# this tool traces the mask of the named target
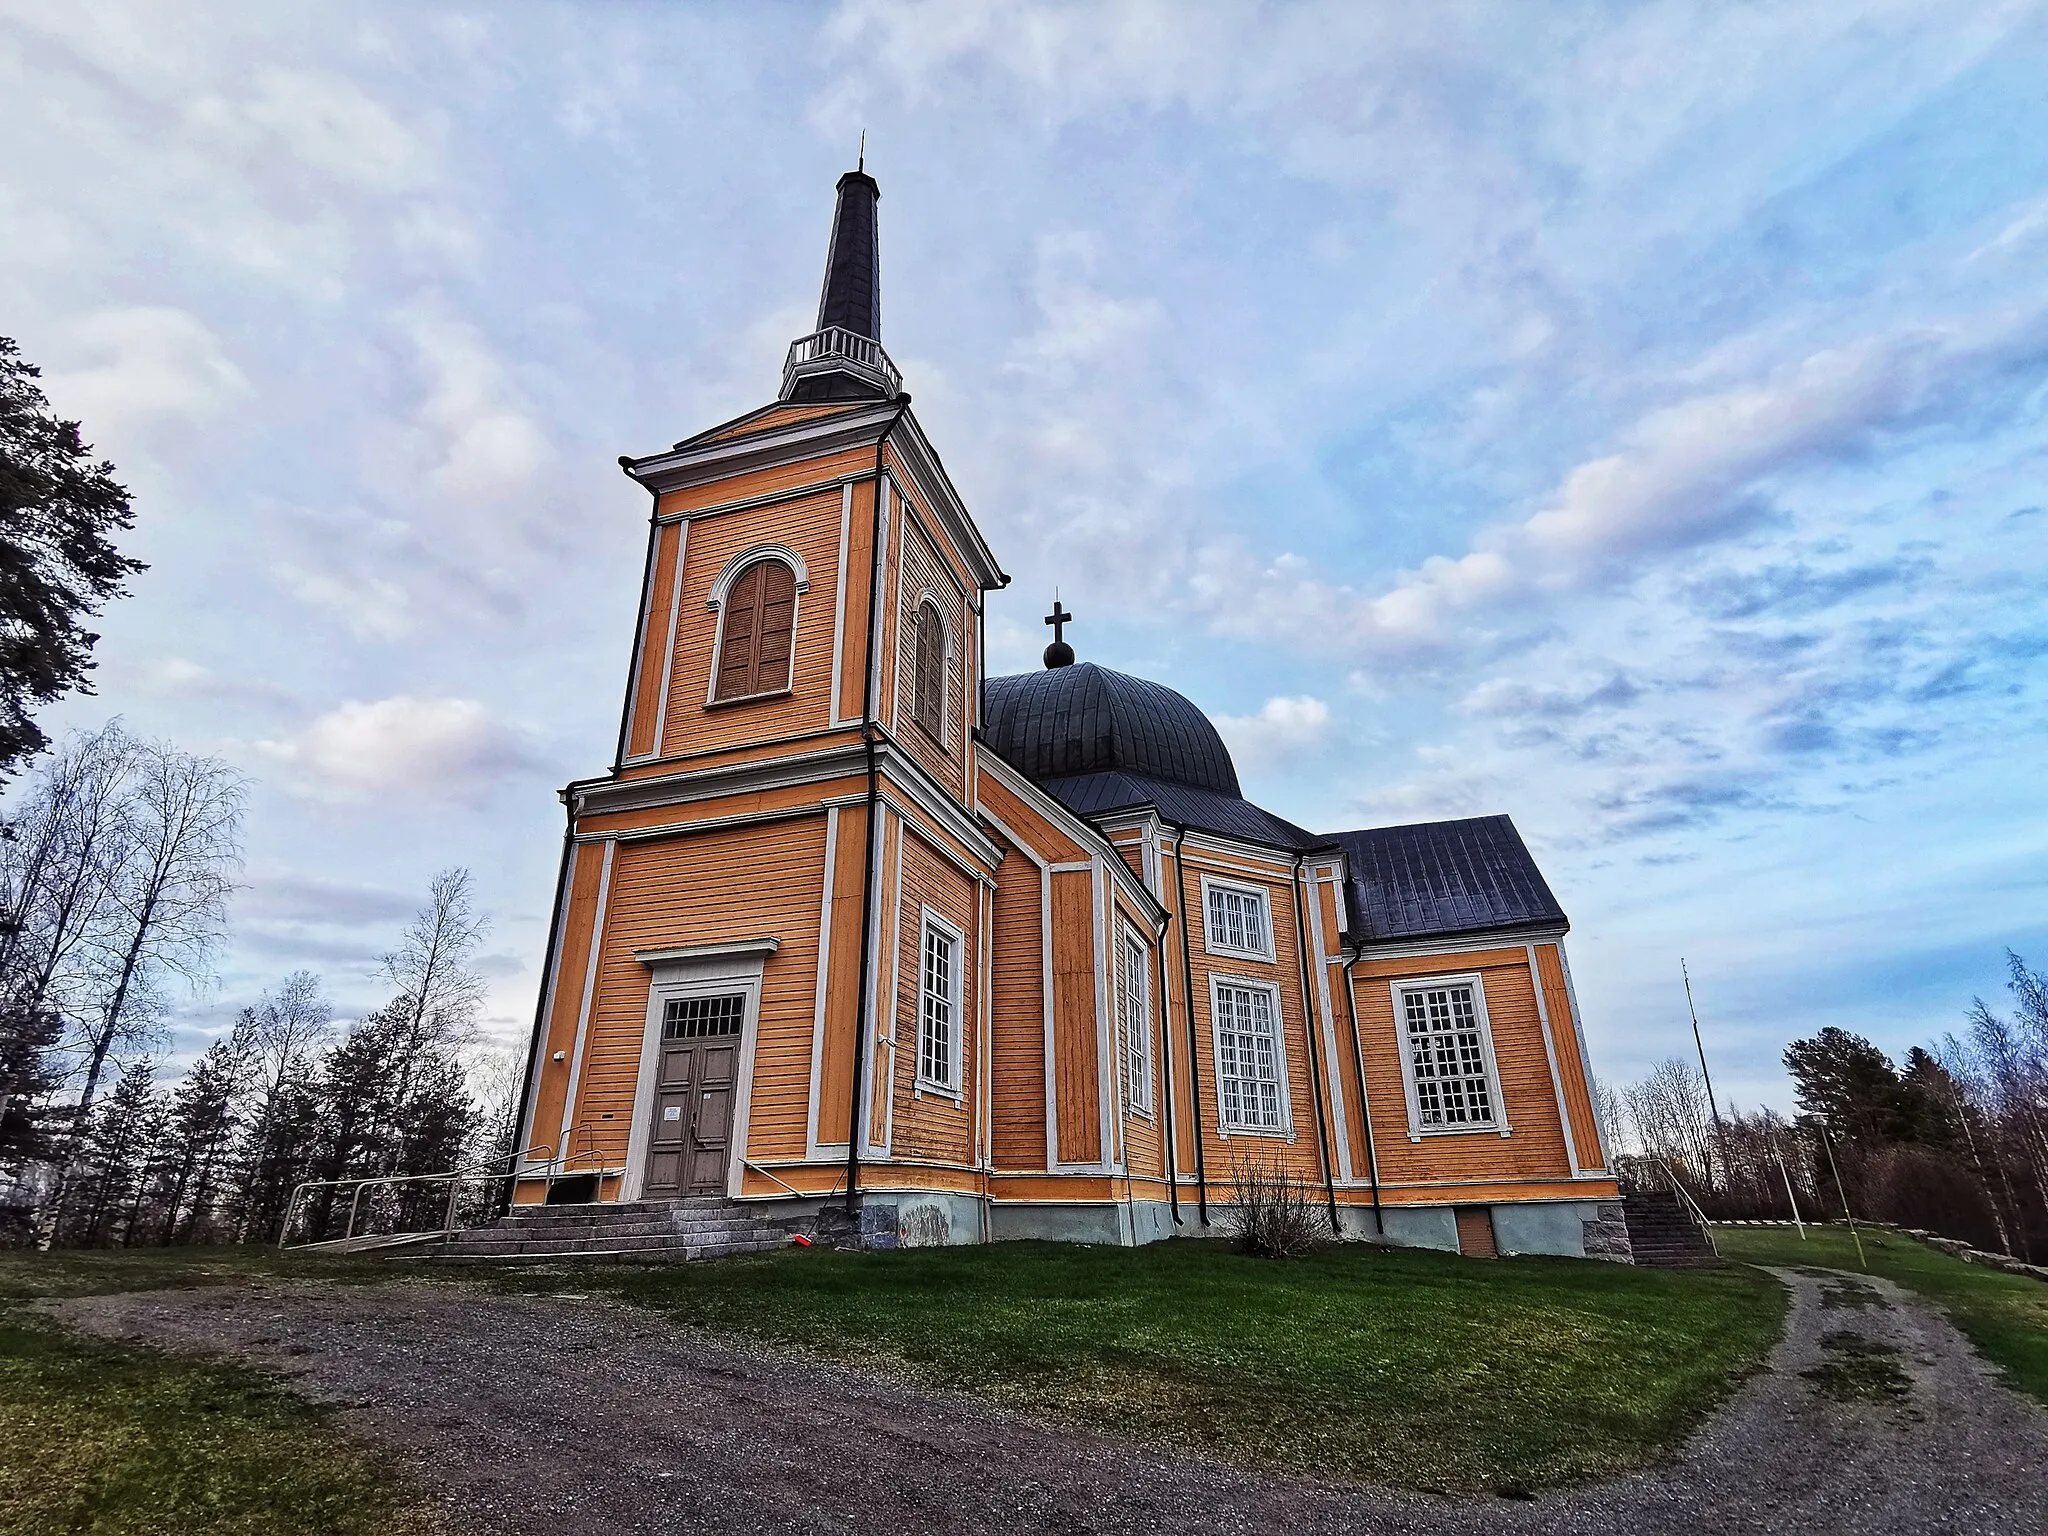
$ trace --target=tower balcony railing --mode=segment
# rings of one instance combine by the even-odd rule
[[[849,373],[877,387],[889,399],[901,393],[901,374],[878,341],[834,325],[799,339],[791,344],[784,369],[781,396],[787,400],[800,380],[810,376],[835,372]]]

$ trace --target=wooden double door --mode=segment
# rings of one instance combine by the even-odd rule
[[[734,1115],[734,1102],[747,996],[736,994],[676,997],[665,1000],[644,1196],[652,1198],[723,1194],[726,1188]]]

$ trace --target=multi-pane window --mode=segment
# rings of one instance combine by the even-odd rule
[[[710,997],[670,997],[663,1004],[663,1039],[680,1040],[741,1034],[744,1016],[745,998],[739,995]]]
[[[1151,1114],[1153,1106],[1150,1017],[1147,956],[1144,946],[1127,934],[1120,939],[1117,996],[1125,1105],[1132,1114]]]
[[[1207,942],[1209,948],[1269,959],[1273,954],[1266,898],[1262,891],[1213,883],[1207,885]]]
[[[722,604],[722,626],[713,699],[717,701],[784,690],[789,687],[796,593],[795,574],[782,559],[762,558],[746,566],[731,583]]]
[[[922,1081],[948,1091],[955,1087],[955,1056],[958,1028],[958,939],[929,922],[924,929],[921,963],[918,1074]]]
[[[913,717],[921,727],[936,739],[943,741],[944,730],[945,672],[946,643],[944,622],[935,606],[928,601],[918,604],[915,616],[915,662],[913,684]]]
[[[1226,1130],[1281,1131],[1287,1127],[1274,996],[1266,988],[1217,983],[1213,986],[1214,1020],[1218,1059],[1218,1091],[1221,1123]]]
[[[1493,1128],[1497,1124],[1494,1089],[1488,1074],[1482,1022],[1473,987],[1469,983],[1401,988],[1403,1018],[1418,1126],[1423,1129]]]

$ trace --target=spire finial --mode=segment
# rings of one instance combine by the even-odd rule
[[[1043,656],[1044,664],[1048,669],[1072,665],[1075,660],[1075,653],[1071,645],[1064,641],[1063,633],[1065,625],[1075,617],[1063,608],[1056,589],[1056,597],[1052,613],[1046,616],[1042,622],[1054,628],[1055,640],[1045,648]]]
[[[864,174],[864,163],[865,129],[863,128],[860,133],[859,146],[857,158],[857,169]]]

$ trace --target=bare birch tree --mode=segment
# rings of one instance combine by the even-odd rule
[[[203,979],[225,927],[226,908],[240,867],[240,831],[247,781],[224,762],[185,753],[165,743],[141,743],[131,791],[122,800],[119,862],[113,867],[107,911],[91,939],[102,989],[100,1002],[83,1024],[77,1047],[84,1078],[72,1114],[71,1134],[59,1170],[52,1215],[61,1219],[65,1186],[75,1166],[108,1056],[118,1042],[139,1038],[154,1020],[159,985],[174,976],[195,984]]]

